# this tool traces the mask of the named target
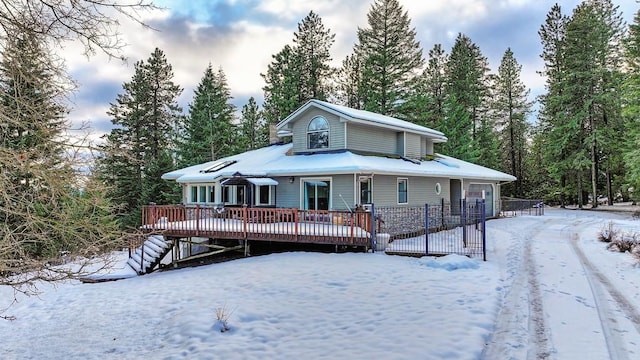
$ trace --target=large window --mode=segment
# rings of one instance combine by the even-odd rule
[[[408,179],[404,178],[398,178],[397,181],[397,194],[398,204],[407,204],[408,202]]]
[[[246,187],[243,185],[223,185],[222,188],[222,203],[229,205],[241,205],[245,204],[245,193]]]
[[[321,117],[315,117],[309,124],[307,132],[308,146],[309,149],[320,149],[329,147],[329,127],[328,122],[325,118]]]
[[[190,185],[189,188],[189,203],[198,204],[211,203],[215,203],[215,186],[211,185]]]
[[[330,186],[331,182],[330,179],[305,179],[302,181],[303,187],[303,202],[304,200],[303,208],[309,210],[329,210],[330,206],[330,193],[331,195]]]

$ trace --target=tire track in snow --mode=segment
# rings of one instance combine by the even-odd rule
[[[550,332],[545,323],[544,312],[542,302],[542,296],[540,290],[540,284],[538,279],[535,261],[532,256],[531,241],[530,237],[525,245],[525,254],[524,261],[529,285],[530,317],[529,321],[530,335],[535,346],[529,349],[527,356],[528,359],[547,359],[551,356]]]
[[[515,255],[520,261],[509,271],[513,272],[510,285],[503,301],[494,332],[482,352],[481,358],[489,360],[494,359],[521,358],[526,356],[527,359],[548,359],[551,353],[550,334],[545,322],[542,300],[535,262],[532,255],[531,241],[545,226],[546,221],[528,228],[524,232],[516,230],[507,230],[515,241],[509,255],[510,259],[515,251],[520,251],[519,256]]]
[[[616,305],[625,315],[630,321],[640,335],[640,313],[632,303],[610,283],[610,282],[588,259],[578,244],[579,235],[574,233],[570,242],[574,251],[582,266],[592,291],[608,350],[611,359],[629,359],[625,349],[623,340],[618,336],[613,333],[618,326],[613,309],[608,305],[607,294],[614,300]]]

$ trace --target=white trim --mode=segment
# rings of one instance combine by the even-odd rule
[[[332,176],[324,177],[304,177],[300,178],[299,185],[299,205],[300,209],[306,209],[305,204],[306,200],[304,194],[304,187],[306,182],[312,182],[316,184],[325,181],[329,181],[329,194],[328,209],[331,210],[333,209],[332,203],[333,199],[333,191],[334,185]]]
[[[267,185],[272,186],[277,186],[278,184],[279,183],[275,180],[271,178],[246,178],[246,180],[254,185],[259,186]]]
[[[406,131],[433,138],[435,142],[446,142],[448,139],[442,132],[405,121],[391,117],[362,110],[358,110],[321,101],[312,99],[294,111],[276,125],[276,128],[279,129],[296,118],[310,107],[314,107],[322,109],[339,117],[344,119],[348,122],[364,123],[370,125],[400,131]]]
[[[256,185],[254,193],[255,200],[255,204],[259,206],[265,206],[274,205],[273,196],[273,192],[274,186],[265,184],[261,185]],[[261,195],[262,190],[260,189],[264,186],[267,186],[268,190],[268,201],[267,203],[263,203],[260,201]]]
[[[217,183],[190,183],[185,185],[185,204],[217,204],[216,200],[218,199],[217,187]],[[212,190],[214,194],[214,201],[210,201],[210,197]],[[193,192],[194,188],[195,190],[196,201],[193,201]],[[203,195],[206,201],[201,201]],[[204,194],[202,192],[202,188],[204,188]]]
[[[316,150],[329,149],[331,145],[331,126],[329,120],[323,116],[317,115],[312,118],[307,124],[306,130],[305,135],[306,133],[306,147],[308,151]],[[309,135],[313,133],[318,134],[327,131],[327,146],[318,148],[311,148],[310,145],[311,145]],[[310,131],[309,129],[310,125],[317,119],[323,119],[327,126],[326,130],[324,129]]]

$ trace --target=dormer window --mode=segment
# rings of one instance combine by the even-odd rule
[[[321,149],[329,147],[329,126],[328,122],[325,118],[321,117],[316,117],[309,123],[307,131],[308,147],[310,149]]]

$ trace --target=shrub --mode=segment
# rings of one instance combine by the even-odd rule
[[[618,236],[619,232],[618,230],[614,228],[614,224],[611,220],[607,225],[604,226],[598,234],[598,240],[602,242],[610,243],[611,242]]]
[[[229,325],[228,321],[233,312],[234,311],[228,311],[226,305],[215,308],[216,321],[214,327],[221,332],[225,332],[231,329]]]

